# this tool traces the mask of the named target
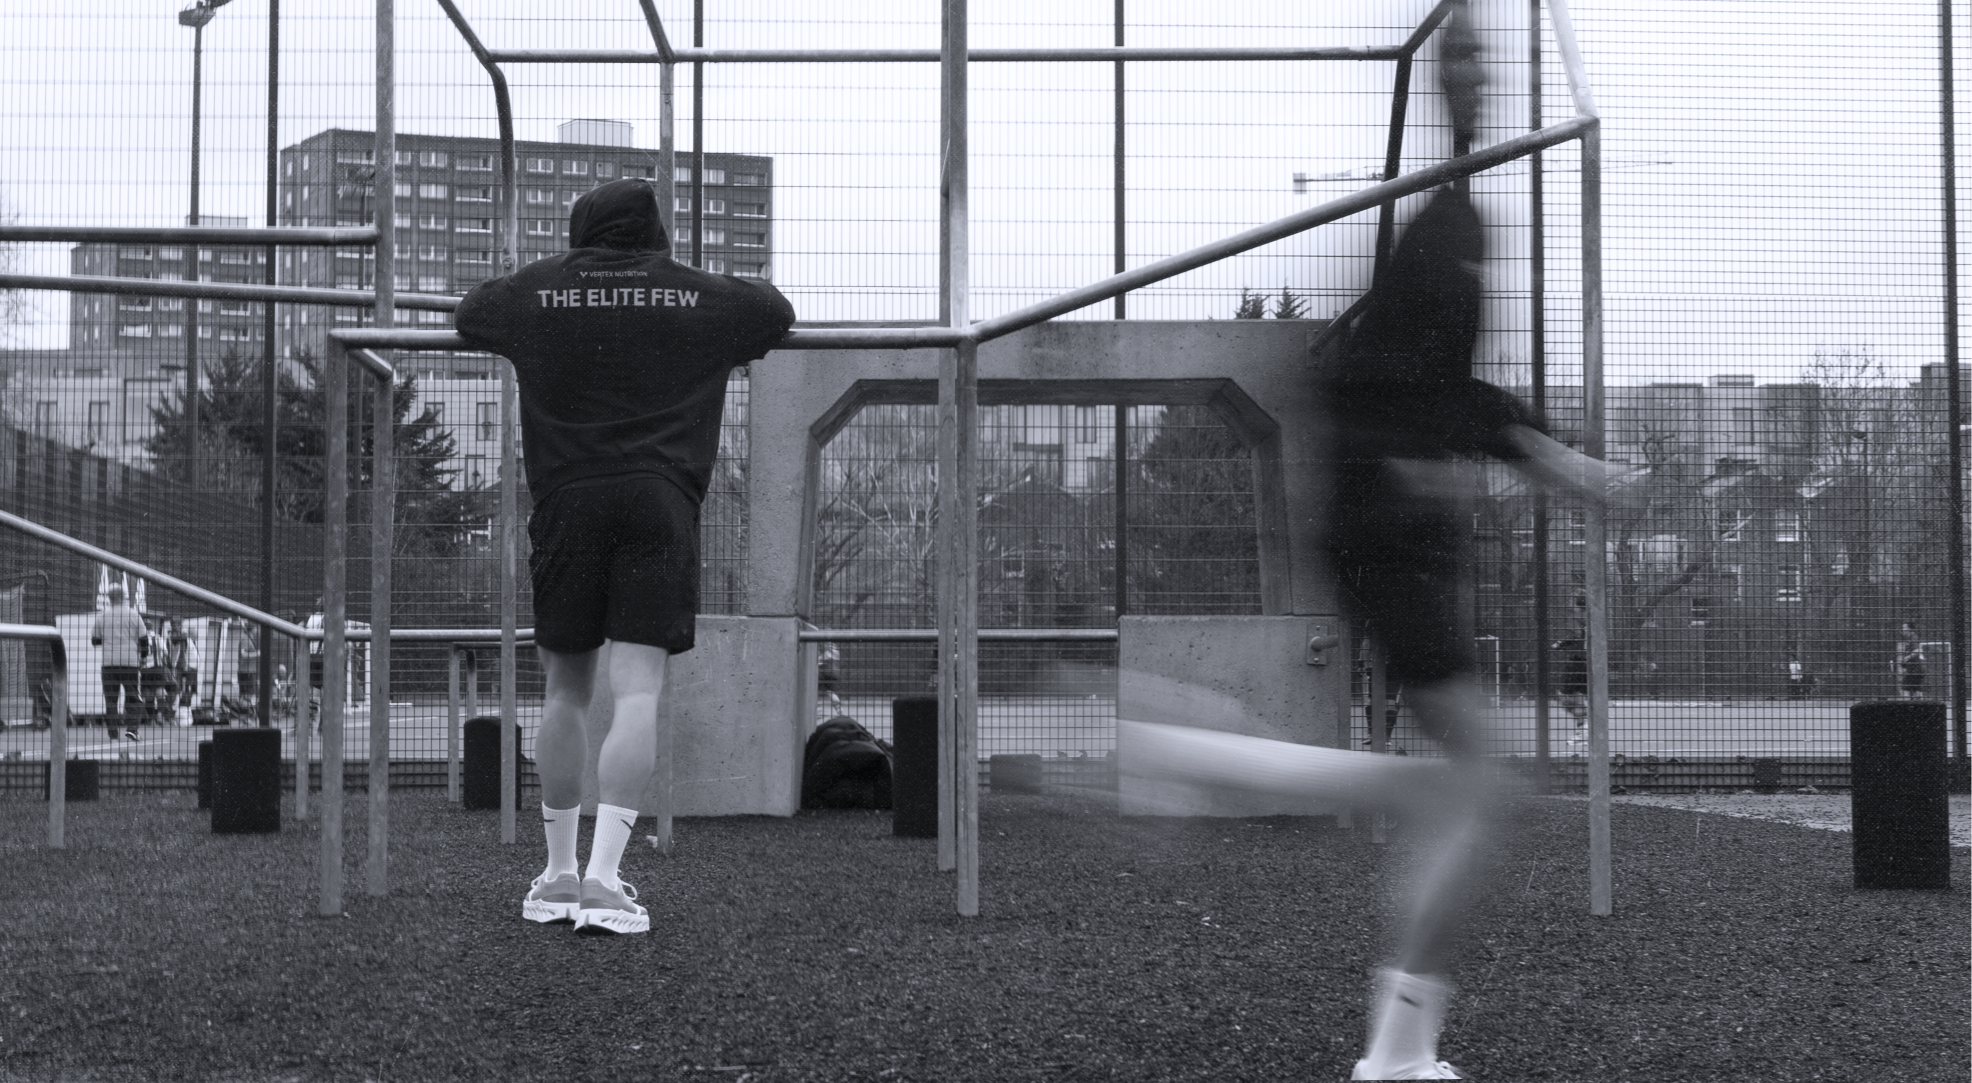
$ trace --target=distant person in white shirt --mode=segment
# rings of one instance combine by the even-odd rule
[[[139,739],[125,717],[141,710],[141,669],[146,649],[147,628],[141,616],[126,604],[124,587],[113,583],[107,590],[108,607],[97,614],[93,621],[90,642],[102,648],[101,675],[105,700],[105,723],[112,741],[120,736],[132,742]]]

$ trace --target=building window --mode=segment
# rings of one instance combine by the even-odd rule
[[[35,403],[34,422],[35,433],[45,438],[53,435],[57,404],[51,400]]]
[[[565,175],[584,176],[589,175],[589,163],[585,161],[565,160],[563,164],[563,171]]]
[[[765,203],[735,201],[730,205],[732,215],[740,217],[758,217],[763,218],[767,216],[767,207]]]
[[[178,323],[166,323],[155,326],[156,336],[162,338],[183,338],[184,326]]]
[[[462,186],[457,189],[457,199],[461,201],[486,202],[492,202],[492,189],[488,186]]]
[[[218,253],[218,262],[222,264],[242,265],[251,263],[251,253],[235,250],[223,250]]]
[[[417,280],[419,290],[426,292],[442,292],[448,290],[450,286],[448,278],[441,276],[420,275]]]
[[[90,401],[87,406],[87,438],[93,442],[102,442],[107,440],[110,402],[104,401]]]
[[[597,178],[605,178],[614,177],[616,172],[616,168],[614,163],[600,161],[596,163],[595,174]]]
[[[704,182],[711,185],[722,185],[726,183],[726,171],[722,168],[713,168],[709,167],[704,170],[705,177]]]
[[[370,256],[369,253],[359,249],[338,249],[336,252],[336,258],[350,260],[360,260]]]
[[[249,302],[241,300],[219,300],[218,305],[218,313],[224,315],[252,315],[252,306]]]
[[[410,229],[413,225],[413,216],[402,213],[393,215],[393,223],[396,229]]]
[[[447,185],[439,184],[423,184],[418,186],[418,193],[421,198],[443,199],[448,198],[450,192]],[[461,198],[464,198],[465,189],[461,189]]]
[[[723,274],[727,272],[726,260],[713,258],[704,260],[704,269],[710,273]]]
[[[486,250],[460,250],[457,254],[457,260],[461,263],[490,264],[491,260],[491,253]]]
[[[483,154],[481,155],[459,155],[454,160],[454,168],[461,171],[491,171],[493,167],[493,156]]]
[[[335,154],[335,161],[339,163],[370,164],[374,163],[374,150],[338,149]]]
[[[422,261],[433,262],[441,262],[449,260],[450,256],[449,250],[445,246],[429,245],[418,246],[417,253],[417,258]]]
[[[622,176],[627,179],[653,179],[655,173],[651,167],[627,164],[622,167]]]
[[[749,172],[737,172],[732,175],[730,183],[736,186],[765,186],[766,180],[765,174]]]
[[[489,441],[497,439],[499,435],[499,407],[497,402],[479,402],[476,408],[479,439]]]
[[[674,199],[674,209],[675,213],[690,213],[692,210],[692,201],[690,197],[686,196],[676,196]]]
[[[394,194],[396,198],[410,198],[413,192],[413,185],[407,182],[399,182],[394,185]]]
[[[703,231],[703,243],[710,245],[722,245],[726,243],[726,232],[723,228],[707,227]]]
[[[170,246],[157,249],[157,257],[160,261],[169,260],[182,261],[185,255],[183,247]]]
[[[139,338],[147,338],[152,337],[152,327],[147,324],[126,324],[119,327],[118,332],[120,337]]]
[[[427,167],[442,168],[448,165],[448,153],[441,151],[428,150],[419,153],[418,158],[420,165]]]
[[[153,259],[153,249],[148,246],[123,246],[118,248],[118,256],[123,259],[146,260]]]
[[[449,226],[449,220],[446,216],[430,215],[426,215],[418,217],[418,228],[426,230],[447,230]]]
[[[758,262],[734,262],[733,267],[733,274],[739,277],[764,279],[769,277],[769,271],[766,264]]]
[[[1787,511],[1775,513],[1775,541],[1781,543],[1798,543],[1801,539],[1801,519],[1798,512]]]
[[[413,164],[414,157],[413,152],[406,150],[397,150],[394,157],[395,164],[402,166],[407,166]]]
[[[555,233],[556,222],[549,219],[528,219],[524,221],[526,235],[535,236],[547,236],[552,237]]]
[[[467,233],[491,233],[492,222],[491,218],[461,218],[456,221],[456,231]]]
[[[726,201],[722,199],[707,198],[705,201],[705,213],[712,215],[722,215],[726,213]]]
[[[1717,533],[1721,542],[1741,542],[1741,532],[1748,519],[1741,510],[1734,508],[1722,508],[1718,510],[1717,523]]]
[[[554,160],[544,158],[527,158],[525,162],[525,171],[531,173],[554,173]]]
[[[184,311],[184,298],[157,298],[154,303],[157,311],[180,312]]]
[[[530,204],[545,205],[552,205],[554,201],[554,191],[546,189],[529,189],[526,193],[526,202]]]
[[[743,232],[735,231],[732,236],[734,245],[740,247],[766,247],[766,234],[757,232]]]
[[[119,299],[118,309],[125,311],[150,311],[153,307],[153,299],[149,297],[124,296]]]
[[[1802,575],[1801,566],[1794,564],[1779,565],[1779,585],[1776,592],[1776,601],[1783,603],[1798,603],[1802,601]]]

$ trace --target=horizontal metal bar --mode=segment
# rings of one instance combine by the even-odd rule
[[[895,349],[949,347],[966,338],[965,330],[948,327],[891,327],[847,328],[794,329],[777,345],[776,349]],[[433,351],[474,349],[456,331],[364,328],[343,328],[330,331],[330,337],[350,347],[388,348]]]
[[[1032,306],[973,324],[969,330],[976,341],[985,342],[1232,256],[1375,207],[1384,202],[1427,190],[1458,178],[1476,174],[1513,159],[1576,138],[1599,122],[1593,117],[1578,117],[1378,184],[1270,223],[1078,288]]]
[[[1586,73],[1585,65],[1566,0],[1549,0],[1549,7],[1568,85],[1579,117],[1598,118],[1599,114]]]
[[[376,302],[375,292],[311,287],[283,286],[101,276],[61,276],[0,273],[0,288],[56,290],[65,292],[253,300],[271,303],[315,304],[373,308]],[[462,298],[447,295],[408,293],[396,293],[395,304],[401,308],[452,312]]]
[[[13,640],[38,640],[60,642],[61,633],[58,627],[9,623],[0,623],[0,639]]]
[[[434,628],[402,628],[392,627],[388,638],[393,642],[448,642],[458,644],[485,643],[499,643],[502,634],[500,628],[480,629]],[[369,641],[372,637],[370,629],[351,629],[346,632],[346,639],[353,641]],[[534,633],[532,628],[518,629],[518,640],[523,643],[532,642]],[[309,634],[310,640],[323,638],[324,632],[317,631]]]
[[[120,227],[0,225],[0,241],[17,242],[140,243],[213,245],[364,246],[375,245],[379,235],[376,227]]]
[[[1407,54],[1402,46],[1192,48],[1112,47],[1056,48],[969,49],[969,62],[1005,62],[1230,61],[1234,62],[1347,60],[1352,61],[1398,60]],[[940,61],[939,49],[720,49],[674,47],[668,60],[681,63],[926,63]],[[657,50],[589,50],[511,49],[487,51],[494,63],[564,63],[653,64],[667,62]]]
[[[141,577],[153,583],[255,623],[266,625],[287,635],[308,638],[309,632],[303,627],[270,615],[221,595],[53,530],[11,513],[0,510],[0,524],[70,551]]]
[[[800,642],[936,642],[939,636],[938,629],[802,629],[796,633]],[[979,641],[1049,642],[1054,641],[1116,641],[1119,632],[1113,628],[1058,629],[1014,628],[982,628],[977,631]]]

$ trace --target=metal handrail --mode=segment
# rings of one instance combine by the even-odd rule
[[[980,641],[1017,642],[1096,641],[1111,642],[1118,640],[1118,630],[1114,628],[981,628],[976,631]],[[940,634],[937,629],[802,629],[796,633],[799,642],[936,642]]]
[[[929,326],[925,327],[869,327],[794,329],[774,348],[779,349],[886,349],[951,347],[966,339],[965,329]],[[329,331],[329,337],[350,347],[385,348],[436,351],[454,350],[467,351],[479,349],[464,340],[456,331],[371,328],[342,328]]]
[[[0,622],[0,640],[11,639],[48,642],[52,658],[50,709],[48,846],[53,850],[65,847],[65,825],[68,704],[67,659],[63,635],[57,627]]]
[[[0,225],[0,241],[13,242],[139,243],[218,245],[364,246],[377,244],[379,233],[374,227],[131,227]]]
[[[54,290],[70,292],[249,300],[276,303],[316,304],[355,307],[373,307],[376,300],[375,292],[312,287],[134,278],[117,276],[49,275],[0,273],[0,288]],[[433,311],[453,311],[462,298],[441,294],[395,293],[397,307]]]
[[[967,50],[969,62],[1259,61],[1371,61],[1400,59],[1409,53],[1402,45],[1374,47],[1344,46],[1320,47],[1232,47],[1220,48],[1144,47],[992,48]],[[673,46],[668,61],[682,63],[913,63],[940,61],[941,53],[935,49],[720,49]],[[668,62],[658,50],[490,49],[487,54],[495,63],[581,63],[636,64]]]

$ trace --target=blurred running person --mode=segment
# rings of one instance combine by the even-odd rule
[[[571,250],[475,287],[456,310],[456,329],[472,346],[508,357],[518,378],[526,477],[534,502],[529,528],[536,641],[546,674],[546,703],[535,749],[549,859],[523,900],[523,917],[538,922],[573,921],[579,932],[647,933],[648,914],[619,875],[620,862],[654,766],[665,660],[692,648],[698,603],[698,515],[716,457],[726,385],[733,368],[761,357],[785,336],[795,317],[792,307],[772,284],[695,270],[672,260],[654,188],[644,181],[619,179],[577,199],[570,217]],[[600,646],[607,640],[614,713],[597,762],[600,797],[589,862],[576,877],[576,837],[588,740],[584,728]]]
[[[1567,639],[1552,644],[1551,651],[1558,664],[1554,691],[1562,707],[1572,717],[1574,730],[1569,739],[1570,746],[1575,749],[1585,748],[1588,695],[1588,661],[1585,641],[1578,639]]]
[[[90,644],[101,647],[101,679],[105,700],[105,723],[111,742],[121,737],[131,741],[139,740],[129,721],[131,715],[143,713],[142,665],[148,650],[149,631],[140,615],[126,603],[125,587],[112,583],[106,590],[107,607],[98,613],[92,622]]]

